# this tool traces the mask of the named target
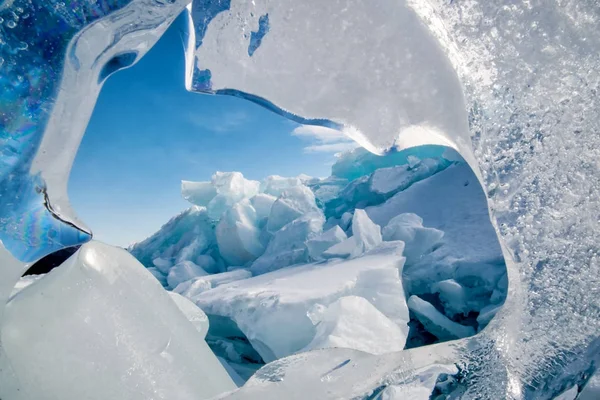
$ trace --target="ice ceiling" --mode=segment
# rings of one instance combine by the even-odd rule
[[[228,398],[287,398],[295,386],[308,398],[361,398],[398,375],[407,383],[416,371],[438,364],[456,363],[462,369],[467,398],[550,398],[574,383],[583,385],[599,359],[598,342],[600,319],[599,219],[600,157],[600,5],[596,0],[564,1],[461,1],[431,0],[245,1],[205,0],[192,2],[173,0],[5,0],[0,3],[0,224],[1,304],[5,302],[17,279],[30,263],[55,250],[90,240],[91,235],[70,210],[65,192],[68,173],[103,81],[118,69],[134,64],[159,38],[173,20],[187,5],[191,26],[188,39],[186,82],[188,90],[245,97],[297,121],[341,129],[369,150],[382,154],[392,143],[406,147],[431,143],[457,148],[477,173],[488,195],[492,219],[503,245],[509,271],[510,287],[506,306],[483,332],[471,338],[378,357],[356,354],[357,369],[329,376],[325,368],[339,356],[317,352],[281,359]],[[299,374],[300,361],[316,364],[314,376]],[[339,351],[340,366],[348,356]],[[274,378],[284,373],[286,385]]]

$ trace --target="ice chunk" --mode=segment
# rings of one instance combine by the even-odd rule
[[[345,212],[341,217],[340,226],[343,230],[348,231],[346,230],[351,229],[351,225],[353,216],[353,213],[349,212]]]
[[[1,333],[3,348],[21,385],[20,392],[9,398],[22,399],[150,399],[208,399],[236,387],[193,325],[185,317],[154,277],[126,251],[96,242],[89,242],[62,265],[16,295],[6,307],[5,321]]]
[[[261,274],[291,265],[308,262],[308,258],[307,241],[312,239],[322,232],[324,221],[323,215],[319,212],[311,212],[289,223],[275,233],[263,255],[253,262],[250,268],[254,275]]]
[[[578,400],[596,400],[600,398],[600,371],[596,370],[596,371],[588,381],[579,395]]]
[[[216,357],[225,369],[235,384],[239,387],[240,387],[244,384],[246,380],[241,377],[236,371],[228,362],[228,361],[221,357]]]
[[[339,257],[343,258],[350,257],[355,257],[376,247],[382,242],[382,239],[380,227],[372,222],[364,210],[356,209],[352,221],[352,230],[353,236],[331,247],[322,254],[326,258],[330,258]]]
[[[561,394],[553,399],[554,400],[574,400],[579,397],[578,396],[578,386],[576,385],[561,393]]]
[[[496,276],[506,273],[506,268],[496,233],[492,225],[488,223],[489,217],[484,194],[480,186],[476,185],[477,179],[467,164],[455,164],[440,172],[401,191],[380,205],[365,208],[367,213],[374,223],[385,227],[393,218],[403,213],[413,213],[422,218],[426,226],[443,231],[444,235],[433,252],[426,253],[417,262],[407,263],[403,273],[404,282],[408,293],[417,294],[430,293],[432,284],[442,280],[454,279],[457,269],[462,265],[472,265],[471,271],[475,283],[475,276],[490,273]],[[466,282],[456,280],[464,286]],[[494,286],[490,286],[490,296]],[[439,204],[443,198],[443,205]],[[408,245],[406,251],[410,250]],[[465,271],[465,267],[460,268]]]
[[[147,267],[157,267],[163,274],[167,275],[170,267],[182,261],[190,261],[198,263],[198,257],[213,252],[216,247],[216,241],[214,223],[207,213],[205,208],[194,206],[170,220],[157,232],[147,239],[130,247],[129,252]],[[206,272],[218,272],[207,268]],[[215,263],[214,268],[218,268]]]
[[[266,362],[289,355],[307,346],[315,335],[316,330],[306,313],[317,303],[327,306],[340,297],[354,295],[366,298],[381,312],[407,332],[408,312],[399,273],[405,260],[402,256],[402,246],[395,246],[390,242],[387,246],[351,260],[331,260],[326,263],[318,263],[285,268],[265,274],[227,284],[205,292],[194,298],[196,304],[200,306],[209,316],[216,315],[232,319],[249,340]],[[375,273],[384,269],[386,273]]]
[[[308,249],[309,255],[313,260],[317,260],[321,258],[321,254],[326,250],[338,243],[339,243],[347,239],[345,232],[337,225],[331,228],[323,233],[307,241],[306,245]]]
[[[237,269],[232,271],[199,277],[194,278],[185,282],[180,283],[173,291],[188,298],[192,299],[199,294],[221,285],[236,281],[250,278],[252,274],[249,270],[243,269]]]
[[[407,156],[409,164],[404,165],[378,169],[374,171],[370,178],[370,188],[372,192],[384,195],[396,193],[406,189],[411,185],[433,175],[449,166],[451,163],[443,158],[428,158],[421,160],[413,156]]]
[[[486,326],[494,317],[498,311],[502,308],[503,304],[498,305],[496,304],[491,304],[481,309],[479,314],[477,318],[477,322],[479,325],[480,329]]]
[[[168,260],[158,257],[154,259],[153,258],[152,263],[157,270],[164,274],[167,274],[170,269],[172,265],[172,263]]]
[[[451,316],[458,314],[467,314],[471,309],[468,303],[468,296],[464,288],[459,283],[452,279],[448,279],[435,283],[432,287],[432,293],[439,293],[439,298],[443,305],[446,315]]]
[[[194,261],[195,261],[196,266],[197,265],[205,271],[214,273],[216,270],[216,262],[212,256],[205,254],[201,254],[196,257]]]
[[[187,281],[191,279],[200,276],[204,276],[208,273],[200,267],[194,263],[190,261],[184,261],[177,264],[171,268],[167,276],[167,281],[169,288],[174,289],[178,285],[183,282]]]
[[[472,327],[464,326],[452,321],[437,310],[433,305],[417,296],[414,295],[409,298],[407,303],[410,310],[425,327],[426,330],[435,336],[440,340],[458,339],[474,335],[475,331]]]
[[[202,338],[205,338],[209,328],[209,322],[208,318],[204,312],[192,302],[190,300],[175,292],[170,291],[169,294],[179,309],[188,320],[196,329],[200,334]]]
[[[338,299],[327,307],[317,303],[309,312],[309,317],[316,326],[316,333],[311,343],[301,351],[306,351],[314,349],[336,347],[350,348],[367,352],[373,354],[382,354],[402,350],[406,341],[406,333],[397,325],[388,318],[363,297],[347,296]]]
[[[193,204],[199,206],[207,206],[209,203],[217,194],[216,188],[213,186],[212,182],[195,182],[182,180],[181,185],[181,190],[183,198]]]
[[[216,172],[213,176],[211,182],[218,194],[208,203],[207,207],[208,215],[214,219],[219,219],[223,213],[236,203],[243,199],[249,198],[259,193],[260,182],[245,179],[242,173],[238,172]]]
[[[415,148],[403,149],[392,148],[384,157],[368,151],[364,148],[360,147],[349,152],[342,153],[341,155],[332,167],[332,175],[336,177],[343,178],[351,181],[361,177],[371,175],[377,170],[398,166],[411,165],[408,157],[418,157],[418,159],[433,158],[441,158],[445,150],[443,147],[433,146],[424,146]]]
[[[257,215],[249,200],[244,199],[225,212],[216,229],[216,237],[221,255],[230,265],[244,265],[258,258],[265,250],[260,240],[260,231],[257,226]]]
[[[455,365],[438,365],[440,364],[426,367],[413,372],[408,379],[402,379],[402,385],[391,385],[384,389],[381,394],[381,400],[403,400],[407,399],[414,400],[423,400],[438,399],[438,397],[434,397],[434,390],[440,376],[451,374],[455,375],[458,371]]]
[[[392,218],[383,229],[382,234],[385,241],[399,240],[404,241],[406,245],[404,254],[407,259],[406,264],[412,264],[420,259],[422,255],[431,250],[444,236],[444,232],[434,228],[425,228],[422,224],[422,219],[415,214],[411,213],[405,213]]]
[[[161,284],[162,285],[166,287],[168,284],[167,282],[167,278],[158,268],[154,267],[149,267],[148,270]]]
[[[14,297],[15,295],[24,289],[32,284],[39,279],[43,278],[46,275],[44,274],[40,275],[32,275],[22,276],[19,280],[15,285],[10,296],[10,298]]]
[[[259,222],[261,222],[266,219],[270,215],[271,209],[273,205],[277,198],[271,195],[263,193],[259,193],[251,198],[250,201],[256,212],[256,216]]]
[[[310,212],[321,212],[316,204],[314,193],[307,187],[303,185],[287,188],[274,203],[272,206],[267,225],[268,230],[274,233],[288,223],[301,216]]]
[[[271,175],[266,178],[261,182],[260,187],[260,192],[277,197],[281,196],[283,192],[293,187],[303,185],[303,181],[298,177],[283,177],[276,175]]]

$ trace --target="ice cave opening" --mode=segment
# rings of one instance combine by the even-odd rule
[[[166,89],[166,85],[177,86],[165,71],[184,58],[160,62],[179,34],[176,22],[144,60],[129,69],[114,75],[104,88],[74,166],[69,187],[71,200],[94,231],[94,219],[103,222],[101,239],[125,248],[169,291],[184,296],[206,313],[209,322],[205,340],[237,384],[241,385],[266,363],[312,349],[340,347],[380,354],[471,336],[485,328],[505,301],[508,287],[506,267],[494,228],[490,222],[485,195],[472,169],[453,148],[431,145],[389,151],[383,155],[374,155],[330,128],[295,124],[256,106],[240,107],[240,100],[232,98],[226,108],[234,110],[217,121],[201,109],[216,109],[210,102],[228,102],[222,98],[188,93],[183,87]],[[18,291],[39,280],[39,274],[57,267],[77,249],[72,247],[52,254],[33,264],[17,286]],[[101,144],[109,129],[145,132],[147,142],[119,143],[121,154]],[[274,160],[243,142],[248,130],[265,132],[263,142],[274,144],[285,157]],[[184,126],[168,103],[189,101],[189,117],[197,133]],[[211,146],[221,146],[223,141],[242,141],[241,147],[232,146],[230,157],[210,158]],[[133,229],[162,208],[160,228]],[[139,236],[126,245],[109,235],[132,229]],[[151,98],[129,98],[126,93],[143,91],[145,87],[162,88]],[[177,169],[163,166],[176,156],[189,159]],[[188,202],[181,212],[172,207],[173,199],[179,195]],[[294,151],[284,148],[291,145],[275,138],[285,135],[294,137]],[[169,196],[153,195],[166,180],[165,190],[176,191]],[[160,119],[163,135],[151,137]],[[90,177],[103,184],[99,195]],[[323,171],[324,177],[311,177],[306,172]],[[140,119],[140,110],[146,110],[154,116]],[[126,217],[136,207],[139,220]],[[173,175],[183,170],[190,181]],[[90,202],[98,215],[87,215]],[[118,118],[118,124],[110,125],[107,117]],[[98,212],[99,202],[111,212]],[[193,137],[197,144],[179,139]],[[255,134],[252,142],[260,142],[260,134]],[[174,145],[161,143],[166,136]],[[292,170],[295,176],[280,176]],[[148,188],[140,190],[136,180]],[[201,98],[202,107],[192,102]],[[220,172],[233,167],[239,171]]]

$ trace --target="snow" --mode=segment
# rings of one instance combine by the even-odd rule
[[[15,295],[7,306],[1,335],[3,351],[11,365],[20,386],[19,391],[9,395],[10,399],[140,399],[208,399],[236,387],[210,349],[196,327],[189,322],[173,300],[150,273],[126,251],[93,241],[82,246],[77,253],[60,266]],[[195,310],[193,320],[200,322],[200,314]]]
[[[326,258],[342,257],[340,258],[356,257],[378,246],[382,241],[382,237],[380,227],[372,222],[364,210],[356,209],[352,221],[352,231],[353,235],[349,238],[331,247],[322,254]]]
[[[289,355],[301,350],[309,344],[315,336],[316,330],[307,313],[316,304],[329,305],[341,297],[355,295],[369,300],[378,310],[395,323],[407,334],[408,310],[400,277],[400,271],[404,262],[401,243],[389,243],[382,247],[353,260],[332,260],[326,263],[317,263],[281,269],[261,275],[220,286],[194,297],[193,301],[209,315],[216,315],[233,320],[266,362]]]
[[[411,312],[415,314],[416,318],[424,325],[427,330],[441,340],[457,339],[474,335],[475,331],[473,328],[461,325],[452,321],[440,312],[431,304],[415,295],[409,297],[407,304]]]
[[[182,261],[171,268],[167,276],[167,283],[169,288],[174,289],[178,285],[183,282],[187,281],[191,279],[200,276],[204,276],[208,273],[200,267],[194,263],[190,261]]]
[[[327,306],[315,304],[308,314],[312,322],[316,327],[316,334],[312,340],[302,351],[324,348],[338,347],[355,349],[373,354],[384,354],[390,352],[403,350],[406,339],[406,332],[388,318],[363,297],[353,296],[344,296]]]

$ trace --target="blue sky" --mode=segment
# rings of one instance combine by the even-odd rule
[[[203,95],[187,92],[184,87],[184,62],[182,32],[184,20],[179,18],[150,52],[137,64],[110,77],[103,88],[74,164],[69,182],[69,195],[73,206],[80,217],[94,232],[96,239],[122,246],[141,240],[152,234],[173,216],[189,206],[180,196],[180,180],[208,180],[215,171],[240,171],[248,178],[261,179],[269,175],[295,176],[302,173],[314,176],[328,176],[335,153],[348,147],[349,143],[341,141],[339,136],[321,128],[303,127],[247,101],[232,97]]]

